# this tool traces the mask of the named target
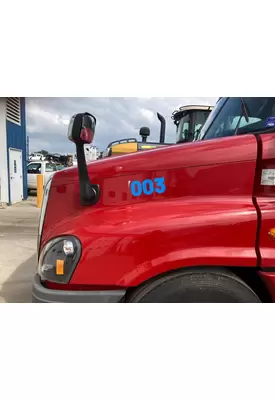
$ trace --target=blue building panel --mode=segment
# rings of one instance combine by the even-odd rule
[[[23,200],[27,199],[28,195],[27,178],[27,147],[26,124],[25,98],[20,97],[20,102],[21,124],[19,125],[8,120],[6,120],[7,147],[8,169],[8,175],[10,175],[9,167],[9,148],[12,148],[22,150],[23,164]],[[9,188],[9,200],[10,198],[10,185]]]

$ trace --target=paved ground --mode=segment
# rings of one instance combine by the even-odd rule
[[[36,198],[31,196],[28,200],[8,207],[4,209],[0,209],[0,302],[31,302],[31,281],[34,274],[36,266],[36,251],[39,210],[36,206]]]

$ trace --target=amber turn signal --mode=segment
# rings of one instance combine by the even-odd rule
[[[268,233],[269,237],[273,240],[275,240],[275,228],[271,228]]]
[[[56,262],[56,275],[64,275],[64,260],[61,260],[57,259]]]

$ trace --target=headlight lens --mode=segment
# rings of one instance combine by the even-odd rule
[[[54,239],[48,242],[45,246],[41,252],[39,259],[38,266],[38,273],[40,276],[42,281],[45,280],[58,283],[69,283],[72,275],[79,261],[81,254],[81,243],[76,237],[72,236],[63,236]]]

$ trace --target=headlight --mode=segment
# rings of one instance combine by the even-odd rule
[[[47,182],[44,189],[43,199],[41,208],[39,222],[38,231],[37,250],[39,254],[39,249],[41,236],[42,232],[45,215],[48,199],[51,185],[53,177],[53,175],[52,175]]]
[[[68,283],[79,261],[81,254],[81,243],[76,237],[72,236],[63,236],[54,239],[48,242],[45,246],[41,252],[39,259],[38,266],[38,273],[40,276],[42,281],[45,280],[58,283]]]

